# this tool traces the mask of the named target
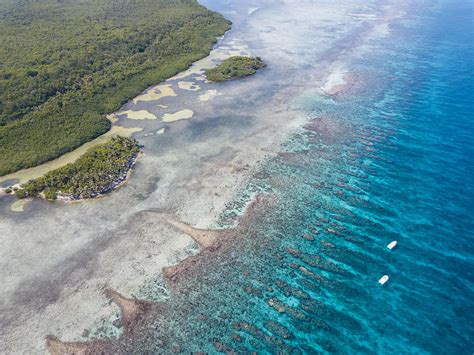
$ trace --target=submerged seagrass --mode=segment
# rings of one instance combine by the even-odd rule
[[[57,157],[106,132],[111,127],[104,115],[115,110],[149,86],[168,78],[187,67],[193,62],[207,55],[217,37],[229,29],[229,23],[220,15],[209,11],[194,0],[119,1],[105,0],[79,2],[70,0],[59,2],[52,0],[36,2],[0,0],[0,89],[0,176],[25,168],[34,166]]]

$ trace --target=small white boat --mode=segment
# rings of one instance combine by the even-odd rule
[[[378,282],[379,282],[379,284],[383,285],[389,280],[389,276],[387,275],[385,275],[381,278],[380,278]]]
[[[390,242],[387,246],[387,248],[391,250],[397,245],[397,241],[394,241]]]

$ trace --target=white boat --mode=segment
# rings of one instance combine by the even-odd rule
[[[380,278],[378,282],[379,282],[379,284],[383,285],[389,280],[389,276],[387,275],[385,275],[381,278]]]
[[[391,250],[392,249],[397,245],[397,241],[394,241],[390,242],[387,246],[387,248]]]

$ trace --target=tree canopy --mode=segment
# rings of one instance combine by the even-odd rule
[[[219,15],[208,10],[193,0],[44,0],[40,1],[20,0],[0,0],[0,111],[0,176],[53,159],[106,132],[110,127],[110,122],[105,118],[105,114],[112,112],[145,89],[185,69],[193,62],[207,55],[217,36],[222,35],[229,27],[229,22]]]
[[[259,56],[255,58],[242,56],[234,56],[225,60],[216,67],[206,71],[206,76],[208,80],[216,82],[221,82],[234,79],[243,77],[255,74],[257,70],[261,68],[266,66],[266,65]]]
[[[42,193],[46,199],[55,199],[58,193],[60,192],[74,199],[85,198],[91,198],[109,191],[125,179],[127,172],[132,166],[140,150],[137,141],[133,139],[117,136],[110,141],[91,148],[75,162],[49,172],[43,176],[29,181],[23,184],[15,193],[18,198],[35,197]]]

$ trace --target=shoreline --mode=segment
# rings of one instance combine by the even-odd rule
[[[6,125],[2,132],[2,153],[1,176],[26,168],[35,167],[59,157],[108,132],[112,126],[106,116],[150,86],[186,69],[194,62],[208,55],[217,42],[217,38],[229,30],[231,23],[221,15],[202,6],[197,0],[178,2],[164,0],[139,6],[125,5],[121,9],[128,8],[124,13],[112,4],[109,10],[115,8],[106,19],[100,17],[90,20],[98,25],[77,32],[86,51],[82,51],[68,39],[69,32],[66,25],[54,16],[54,4],[44,4],[44,18],[49,18],[52,26],[64,30],[58,32],[57,42],[62,44],[53,50],[53,56],[31,39],[39,34],[35,32],[32,38],[21,36],[17,38],[22,44],[17,51],[33,48],[39,63],[28,64],[26,52],[8,65],[27,71],[30,65],[38,65],[37,69],[26,76],[13,72],[8,75],[5,83],[13,94],[4,96],[7,103],[2,121],[16,123]],[[78,9],[67,7],[62,9],[78,27],[84,26],[75,10],[94,13],[101,6],[79,4]],[[117,21],[124,32],[118,37],[99,25],[104,21]],[[28,98],[28,78],[37,76],[35,98]],[[134,34],[135,29],[133,15],[139,15],[146,33]],[[93,33],[104,47],[100,51],[93,42],[86,40]],[[25,27],[44,25],[34,17],[25,23]],[[8,26],[13,32],[6,32],[5,39],[12,37],[16,24],[13,20]],[[48,69],[42,65],[41,59],[49,56]],[[57,53],[72,53],[72,57],[59,58]],[[62,64],[72,70],[57,70]],[[18,85],[14,85],[9,79],[18,80]],[[54,81],[54,85],[45,81],[49,78]],[[73,60],[76,56],[82,59],[78,62]],[[14,5],[10,10],[18,10]],[[55,136],[51,140],[48,134]]]
[[[146,88],[133,98],[113,112],[104,115],[111,123],[110,129],[106,132],[90,141],[87,142],[71,151],[67,152],[56,158],[33,167],[19,170],[15,172],[0,176],[0,185],[4,182],[12,180],[22,184],[27,181],[44,175],[48,172],[66,165],[75,161],[84,154],[86,150],[94,146],[109,141],[113,135],[123,135],[126,137],[131,137],[136,133],[142,131],[143,128],[135,127],[124,127],[116,124],[118,121],[117,114],[123,112],[123,107],[130,102],[134,102],[137,98],[142,96],[151,89],[164,84],[169,80],[173,80],[188,72],[197,64],[209,58],[212,52],[217,48],[219,44],[232,29],[231,23],[230,28],[221,36],[216,37],[214,43],[207,54],[193,62],[185,69],[175,74],[169,78],[163,80]],[[0,186],[0,194],[3,188]]]
[[[51,202],[76,203],[94,200],[101,198],[125,185],[130,178],[136,163],[143,154],[141,150],[140,152],[132,155],[127,162],[126,166],[122,173],[105,188],[96,194],[89,198],[85,198],[66,193],[58,192],[57,196],[54,200],[45,198],[44,194],[41,192],[38,196],[25,198],[23,199],[17,198],[13,205],[18,204],[23,201],[22,207],[27,203],[35,199],[39,199]],[[15,196],[15,191],[20,190],[22,185],[18,183],[4,188],[0,187],[0,196]],[[24,210],[16,210],[12,207],[12,211],[21,212]],[[6,193],[6,189],[10,189],[11,193]]]
[[[16,181],[15,185],[27,182],[29,180],[40,177],[53,170],[57,169],[74,162],[88,150],[88,149],[100,144],[108,142],[113,136],[120,135],[126,137],[130,137],[135,133],[140,132],[143,128],[132,127],[130,128],[116,125],[112,125],[111,130],[89,142],[70,152],[66,153],[60,157],[32,168],[24,169],[14,173],[6,175],[0,177],[0,185],[10,181]]]
[[[81,202],[92,201],[101,198],[106,197],[106,195],[118,189],[126,184],[130,178],[134,169],[135,165],[144,153],[141,150],[138,154],[134,154],[129,160],[126,168],[119,177],[115,180],[106,188],[96,195],[90,198],[75,198],[69,195],[58,195],[57,201],[60,201],[66,203],[77,203]]]

